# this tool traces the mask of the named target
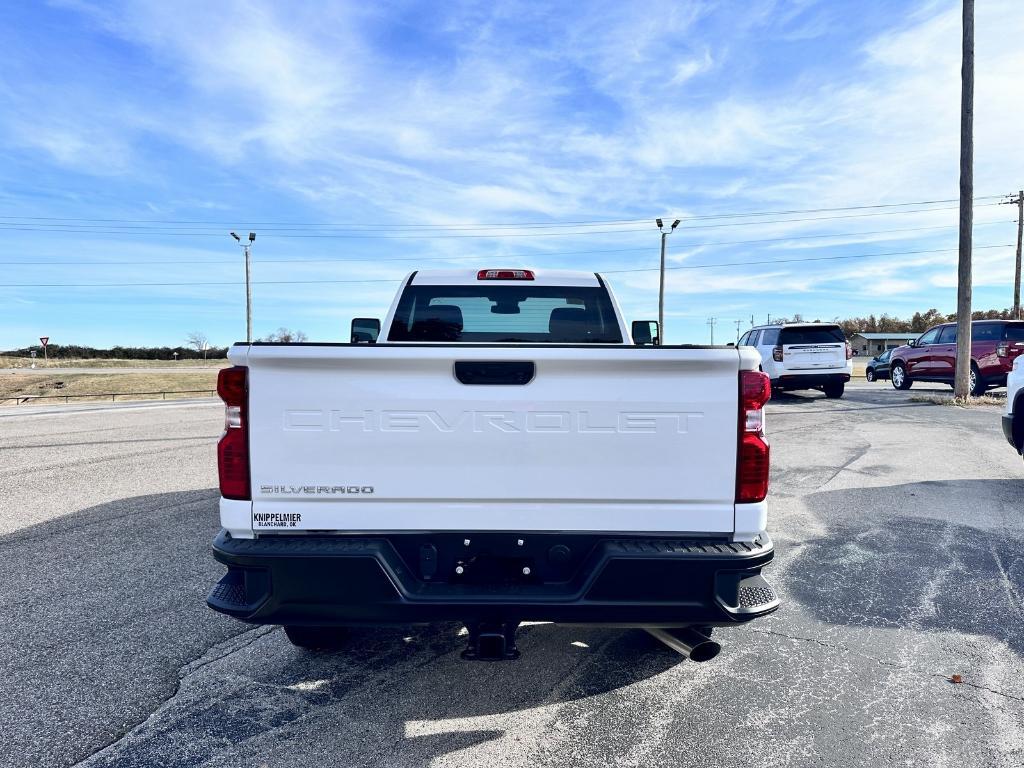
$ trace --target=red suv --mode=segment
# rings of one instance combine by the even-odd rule
[[[894,388],[902,390],[910,389],[914,381],[953,383],[956,359],[956,323],[947,323],[929,329],[913,342],[892,351],[890,379]],[[1006,379],[1016,357],[1024,352],[1024,321],[986,320],[972,322],[971,355],[971,393],[976,396],[984,393],[988,388],[1006,385]]]

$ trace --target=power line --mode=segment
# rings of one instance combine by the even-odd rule
[[[650,247],[570,251],[538,251],[527,253],[483,254],[437,257],[345,258],[254,259],[253,264],[348,263],[360,263],[448,261],[486,259],[545,258],[554,256],[652,252]],[[956,229],[958,225],[939,225],[923,227],[912,227],[837,233],[825,233],[727,241],[683,242],[681,249],[794,241],[799,240],[870,236],[884,234]],[[237,264],[235,260],[198,259],[194,260],[129,260],[79,261],[0,261],[0,266],[99,265],[190,265]],[[985,222],[975,222],[975,227],[1009,223],[1014,220],[1007,219]],[[825,244],[816,247],[836,247]]]
[[[174,287],[197,286],[243,286],[244,282],[227,281],[219,282],[196,282],[187,283],[177,282],[119,283],[63,284],[0,284],[0,288],[19,288],[23,287],[40,288],[83,288],[132,287]],[[402,278],[384,279],[325,280],[252,281],[252,285],[320,284],[352,284],[375,283],[392,283],[401,282]]]
[[[571,226],[600,226],[645,223],[650,217],[627,219],[598,219],[557,222],[514,222],[482,224],[419,224],[397,223],[364,224],[352,223],[276,222],[225,220],[187,220],[55,217],[43,216],[11,216],[0,216],[0,220],[67,222],[109,224],[203,225],[221,228],[245,225],[263,227],[328,227],[349,229],[368,228],[375,230],[414,229],[434,228],[447,230],[478,229],[505,229],[529,227],[557,228]],[[935,205],[959,202],[957,198],[892,203],[781,210],[737,212],[718,214],[676,214],[685,221],[786,215]],[[1000,199],[1001,195],[976,196],[975,200]]]
[[[34,222],[44,222],[80,224],[92,223],[97,225],[118,224],[167,225],[225,227],[240,227],[247,226],[297,228],[324,227],[349,229],[354,228],[387,229],[425,229],[429,228],[450,229],[469,229],[535,227],[601,226],[642,223],[648,219],[573,220],[558,222],[518,222],[482,224],[459,223],[451,224],[411,224],[407,223],[379,224],[312,222],[261,222],[246,220],[224,220],[220,221],[208,220],[125,219],[119,218],[82,218],[66,217],[6,216],[0,215],[0,220],[7,219]]]
[[[545,232],[517,232],[510,234],[410,234],[388,235],[345,233],[339,232],[295,233],[261,229],[261,237],[288,238],[366,239],[389,240],[405,239],[410,240],[455,239],[472,238],[499,239],[511,237],[538,237],[579,236],[601,234],[618,234],[638,232],[646,232],[648,228],[600,230]],[[19,231],[42,232],[62,234],[87,234],[120,235],[153,237],[158,236],[223,237],[223,230],[197,231],[165,230],[140,228],[120,229],[56,228],[66,225],[55,225],[51,227],[35,227],[4,223],[0,223],[0,231]]]
[[[956,252],[954,248],[834,256],[768,260],[760,260],[666,267],[667,270],[699,269],[757,265],[766,265],[868,258],[890,256]],[[245,284],[232,281],[212,282],[178,282],[128,283],[52,284],[32,283],[0,284],[0,288],[92,288],[121,287],[180,287],[203,286],[237,286]],[[252,281],[254,285],[280,285],[390,283],[400,282],[402,278],[338,280],[333,279]],[[602,270],[602,274],[614,274],[659,271],[659,267],[616,270]],[[1013,244],[995,244],[974,247],[978,249],[1013,247]]]
[[[874,257],[957,252],[957,248],[950,249],[936,249],[864,254],[770,260],[759,260],[740,262],[731,262],[716,264],[684,265],[672,266],[665,269],[677,270],[713,268],[719,267],[778,264],[870,258]],[[613,274],[660,271],[658,267],[648,268],[625,269],[619,270],[602,270],[602,274]],[[991,248],[1013,247],[1012,244],[994,244],[996,245],[974,246],[975,250]]]
[[[508,238],[582,236],[625,234],[648,231],[647,227],[631,229],[543,232],[518,232],[502,234],[410,234],[388,235],[333,232],[305,233],[276,232],[272,231],[262,237],[283,238],[406,240],[460,239],[485,239],[498,240]],[[891,210],[829,216],[703,224],[684,226],[684,231],[746,226],[763,226],[773,224],[785,224],[919,213],[925,213],[958,210],[957,206],[941,208],[922,208],[895,211]],[[28,231],[64,234],[90,234],[159,237],[171,236],[220,237],[223,233],[219,231],[190,232],[177,230],[137,229],[129,230],[67,229],[23,226],[9,223],[0,223],[0,231]],[[994,206],[1000,203],[987,203],[976,207]]]
[[[684,214],[679,215],[685,220],[732,218],[737,217],[741,218],[759,216],[782,215],[874,209],[883,209],[912,206],[933,205],[958,202],[958,198],[950,199],[919,201],[884,204],[873,204],[810,209],[799,209],[776,211],[765,211],[740,213],[688,216]],[[974,200],[987,200],[1000,198],[1000,195],[977,196]]]

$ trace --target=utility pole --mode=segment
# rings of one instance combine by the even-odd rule
[[[707,319],[707,324],[710,328],[710,340],[712,347],[714,344],[714,329],[717,319],[713,317]]]
[[[229,234],[243,247],[245,264],[246,303],[247,343],[252,343],[252,302],[251,279],[251,263],[250,254],[251,248],[254,243],[256,236],[254,232],[249,233],[247,242],[243,242],[237,234],[233,231]]]
[[[743,321],[739,319],[734,321],[736,325],[736,340],[738,343],[740,336],[740,331],[741,325]]]
[[[1024,234],[1024,190],[1019,190],[1015,199],[1012,195],[1001,204],[1015,204],[1018,208],[1018,222],[1013,301],[1013,307],[1011,315],[1013,319],[1022,319],[1020,295],[1021,287],[1022,245],[1022,234]]]
[[[661,218],[657,218],[655,222],[661,233],[660,266],[659,289],[658,337],[659,345],[663,345],[665,337],[664,318],[665,272],[666,239],[668,235],[672,233],[681,221],[677,219],[671,224],[669,231],[664,231],[663,222]]]
[[[956,398],[967,398],[971,393],[971,383],[972,270],[973,184],[973,117],[974,95],[974,0],[963,0],[962,47],[961,149],[960,154],[960,202],[956,363],[954,394]]]

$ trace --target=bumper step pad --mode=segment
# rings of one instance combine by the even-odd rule
[[[775,590],[759,573],[741,579],[738,583],[735,604],[731,605],[724,602],[719,598],[720,605],[732,614],[737,615],[763,613],[777,608],[781,601]]]

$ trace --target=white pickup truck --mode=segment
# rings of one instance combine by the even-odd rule
[[[214,542],[214,555],[228,570],[207,598],[210,607],[248,622],[283,625],[293,644],[321,648],[337,644],[343,626],[460,621],[470,630],[466,658],[515,658],[515,627],[527,620],[671,629],[698,658],[713,655],[710,628],[739,624],[775,611],[780,600],[760,574],[775,552],[766,530],[769,453],[762,414],[771,390],[754,348],[659,345],[656,324],[636,322],[629,333],[612,293],[598,273],[518,270],[418,271],[406,277],[384,322],[353,320],[353,343],[240,343],[233,346],[217,387],[226,405],[226,428],[218,448],[222,530]]]

